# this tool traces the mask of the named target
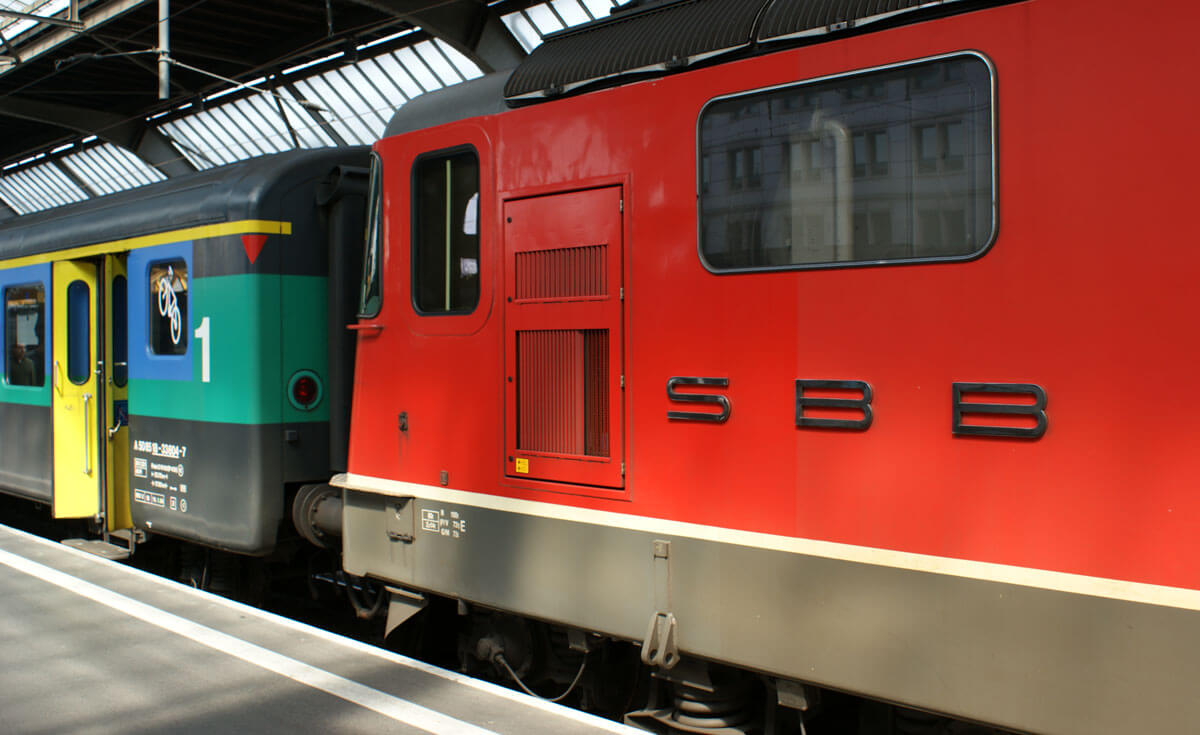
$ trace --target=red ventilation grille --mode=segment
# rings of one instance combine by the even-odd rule
[[[606,245],[585,246],[520,252],[515,253],[515,299],[520,300],[544,300],[606,296],[608,291],[605,263]]]
[[[535,330],[517,332],[518,394],[518,448],[523,451],[582,456],[609,457],[609,345],[608,330]]]

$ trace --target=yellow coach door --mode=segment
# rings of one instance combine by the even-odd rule
[[[105,258],[105,314],[103,374],[104,382],[105,428],[101,437],[106,453],[105,470],[106,478],[105,487],[107,528],[109,532],[130,528],[132,524],[129,484],[128,375],[128,322],[127,297],[128,291],[125,255],[110,255]]]
[[[80,262],[60,262],[53,265],[53,335],[52,386],[54,454],[53,513],[56,518],[96,517],[101,511],[101,477],[98,440],[101,417],[103,413],[97,369],[98,353],[98,273],[95,264]]]

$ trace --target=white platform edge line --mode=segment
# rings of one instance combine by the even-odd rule
[[[352,474],[335,476],[333,484],[348,489],[397,497],[411,497],[544,518],[611,527],[641,532],[683,537],[828,559],[1014,585],[1166,607],[1200,611],[1200,590],[1173,587],[1001,564],[944,557],[717,527],[579,507],[547,502],[512,498]]]
[[[115,568],[155,584],[217,604],[225,606],[242,614],[260,619],[368,655],[498,697],[519,705],[543,711],[549,714],[578,722],[598,730],[623,735],[645,735],[645,731],[515,691],[496,684],[437,667],[416,659],[352,639],[229,599],[70,547],[11,527],[0,525],[3,530],[15,536],[44,546],[57,552],[63,552],[87,562]]]
[[[0,548],[0,564],[34,577],[122,613],[230,656],[344,700],[394,720],[435,734],[450,733],[457,735],[496,735],[493,731],[487,730],[318,668],[154,607]]]

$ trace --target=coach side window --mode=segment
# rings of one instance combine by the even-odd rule
[[[966,53],[719,99],[707,105],[700,118],[699,226],[701,258],[712,271],[741,271],[974,258],[990,245],[994,231],[993,85],[990,65],[980,56]]]
[[[43,344],[45,309],[44,287],[40,284],[32,284],[5,288],[6,378],[9,385],[20,386],[44,386],[44,349]]]
[[[188,322],[188,271],[186,262],[181,258],[151,264],[149,270],[149,300],[150,322],[149,337],[152,353],[159,355],[183,355],[187,352]]]
[[[473,149],[461,148],[419,157],[413,168],[412,251],[412,289],[414,306],[419,313],[427,315],[469,313],[475,309],[480,297],[479,157]]]
[[[382,218],[382,163],[377,154],[372,153],[371,161],[366,222],[365,244],[362,279],[358,312],[359,317],[370,318],[378,315],[381,307],[382,292],[381,273]]]

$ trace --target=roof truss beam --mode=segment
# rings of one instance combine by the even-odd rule
[[[18,49],[21,63],[27,62],[42,55],[75,38],[79,32],[86,32],[96,28],[121,15],[135,8],[153,1],[154,0],[113,0],[99,5],[96,9],[80,20],[81,25],[79,29],[65,28],[56,29],[27,44],[19,44]],[[18,65],[14,64],[6,68],[0,68],[0,75],[7,73]]]
[[[56,16],[45,16],[4,9],[0,9],[0,17],[9,17],[21,20],[29,20],[44,24],[61,26],[76,31],[83,30],[84,25],[79,19],[78,0],[71,0],[68,11],[68,18],[63,18]]]
[[[421,28],[429,34],[447,43],[476,63],[484,73],[512,68],[526,56],[524,50],[502,21],[498,13],[481,0],[450,0],[446,2],[432,2],[428,0],[354,0],[360,3],[394,15],[401,19]]]
[[[48,123],[91,135],[129,150],[167,177],[188,173],[196,169],[174,148],[167,136],[157,129],[140,120],[129,120],[108,112],[9,96],[0,98],[0,115],[4,115]]]

